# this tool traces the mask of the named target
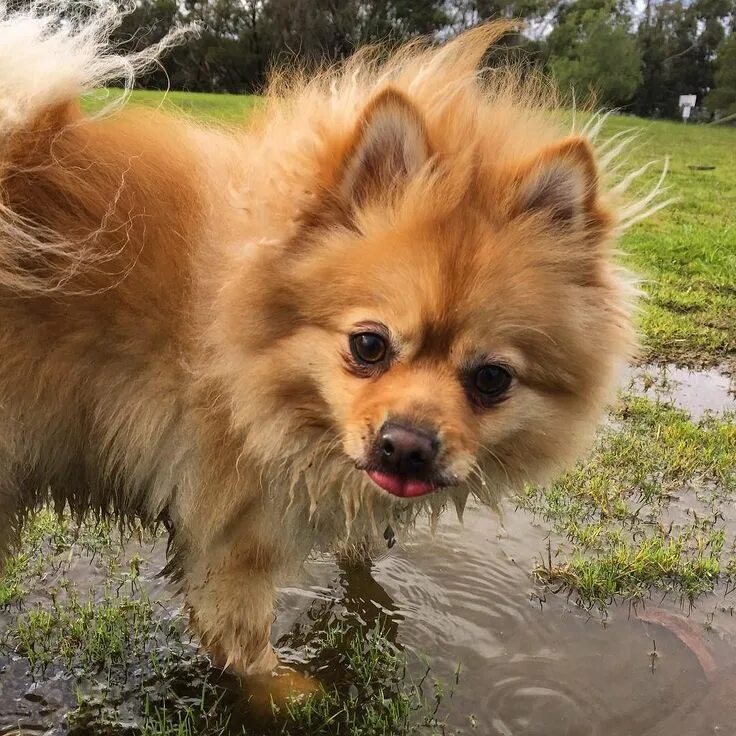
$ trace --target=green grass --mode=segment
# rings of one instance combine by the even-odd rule
[[[529,488],[517,499],[520,506],[544,518],[568,541],[558,549],[550,549],[534,572],[540,581],[550,586],[575,592],[582,604],[605,606],[617,598],[643,598],[653,589],[672,592],[690,602],[712,589],[719,580],[728,579],[736,564],[733,555],[736,538],[728,535],[728,526],[722,510],[736,495],[736,427],[733,416],[706,416],[696,424],[683,410],[628,394],[613,415],[613,425],[601,431],[592,458],[546,489]]]
[[[429,678],[429,666],[417,683],[407,674],[407,656],[388,640],[379,623],[368,631],[337,621],[312,641],[312,656],[328,664],[328,670],[341,673],[340,680],[307,697],[289,700],[281,707],[274,706],[274,713],[281,722],[282,733],[307,736],[331,736],[335,734],[350,734],[370,736],[392,736],[396,734],[443,733],[443,722],[437,717],[445,699],[452,696],[452,689],[447,690],[442,684]],[[458,684],[459,669],[453,686]]]
[[[170,91],[164,95],[162,92],[145,90],[134,90],[128,103],[142,106],[182,112],[205,120],[229,123],[237,123],[246,119],[248,113],[258,103],[259,97],[251,95],[213,94]],[[109,102],[119,97],[121,90],[111,89],[97,91],[89,94],[84,101],[85,108],[92,111],[99,109]]]
[[[74,547],[93,556],[101,555],[112,568],[119,564],[120,540],[110,523],[89,519],[78,525],[67,517],[57,515],[49,510],[42,510],[29,518],[24,526],[19,553],[7,561],[4,572],[0,579],[0,609],[20,604],[28,591],[29,583],[39,577],[51,560],[69,551]]]
[[[629,156],[631,167],[641,166],[649,161],[669,159],[666,196],[676,200],[666,208],[633,228],[623,237],[622,248],[629,256],[625,261],[643,280],[643,287],[647,295],[640,318],[644,344],[643,362],[672,362],[697,365],[730,364],[733,369],[736,352],[736,127],[685,125],[672,122],[646,121],[626,116],[610,116],[604,128],[603,137],[631,128],[640,135]],[[654,166],[641,181],[645,187],[655,182],[661,167]],[[714,166],[713,170],[693,170],[690,166]]]
[[[140,736],[223,736],[234,732],[229,726],[229,718],[221,713],[216,715],[208,703],[205,690],[200,702],[182,709],[170,708],[165,705],[146,710],[145,719],[139,732]],[[247,736],[245,729],[241,729],[242,736]]]
[[[131,584],[119,583],[113,592],[110,584],[106,585],[101,596],[96,596],[94,589],[83,602],[75,587],[69,587],[65,600],[60,600],[53,593],[51,606],[39,605],[19,616],[14,626],[6,636],[5,646],[27,659],[32,670],[41,675],[52,665],[62,665],[67,669],[80,669],[93,674],[127,662],[129,657],[139,657],[156,638],[156,624],[151,603],[142,591],[137,590],[133,579]]]

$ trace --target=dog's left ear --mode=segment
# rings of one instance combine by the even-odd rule
[[[349,208],[359,207],[377,201],[390,201],[391,197],[400,192],[426,162],[431,154],[427,133],[421,114],[410,100],[402,93],[390,87],[379,94],[369,103],[357,125],[338,177],[338,195]]]
[[[598,204],[599,184],[597,167],[594,154],[588,141],[582,137],[574,136],[563,140],[545,149],[532,160],[521,167],[515,178],[511,208],[512,217],[535,214],[549,219],[552,224],[571,231],[586,231],[599,230],[607,224],[608,217]]]

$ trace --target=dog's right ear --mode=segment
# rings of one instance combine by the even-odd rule
[[[512,212],[513,216],[534,215],[545,217],[552,224],[569,231],[589,234],[600,231],[610,224],[607,215],[599,206],[599,177],[593,149],[587,140],[579,136],[571,136],[546,148],[531,161],[523,164],[515,178]]]
[[[387,202],[403,190],[405,186],[427,161],[430,155],[430,145],[422,117],[418,110],[404,94],[392,88],[388,88],[380,93],[368,104],[359,121],[338,175],[336,193],[344,206],[351,210],[376,202]]]

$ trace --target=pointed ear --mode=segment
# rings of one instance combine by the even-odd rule
[[[598,205],[598,173],[593,152],[587,140],[581,137],[569,137],[543,151],[517,174],[512,206],[512,216],[536,214],[548,217],[555,225],[573,230],[585,230],[604,227],[608,218]]]
[[[427,161],[430,155],[430,148],[425,126],[420,113],[410,100],[397,90],[389,88],[382,92],[369,103],[356,127],[353,139],[348,148],[338,180],[338,195],[350,208],[360,206],[376,200],[387,199],[402,189]]]

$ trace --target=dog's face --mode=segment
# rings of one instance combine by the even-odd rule
[[[415,497],[458,484],[477,485],[485,474],[509,484],[541,479],[575,457],[592,432],[611,390],[617,364],[631,348],[625,297],[610,270],[604,246],[610,217],[599,202],[596,168],[587,142],[571,138],[500,170],[467,159],[462,187],[452,163],[432,156],[432,145],[419,114],[404,97],[389,91],[371,104],[343,152],[332,185],[305,219],[307,224],[285,259],[283,253],[263,263],[248,288],[262,295],[248,306],[251,329],[275,329],[251,363],[262,367],[260,387],[247,389],[269,397],[269,416],[282,427],[287,416],[300,423],[325,432],[356,468],[386,492],[401,497]]]

